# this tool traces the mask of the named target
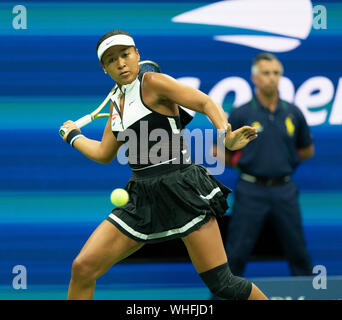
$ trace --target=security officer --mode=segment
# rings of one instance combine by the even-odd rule
[[[227,231],[226,248],[231,269],[234,274],[239,276],[243,275],[245,267],[258,238],[266,219],[269,219],[278,237],[290,267],[291,274],[296,276],[312,274],[312,267],[305,243],[298,200],[298,190],[296,184],[289,178],[300,162],[313,156],[314,152],[313,140],[309,128],[303,115],[299,108],[280,99],[278,93],[278,84],[283,72],[282,64],[274,55],[267,53],[260,53],[254,60],[252,66],[252,80],[256,88],[254,97],[246,104],[233,110],[229,118],[232,130],[247,125],[255,127],[258,133],[258,138],[251,142],[243,149],[236,152],[226,151],[225,163],[232,167],[236,167],[241,174],[235,189],[235,199]]]

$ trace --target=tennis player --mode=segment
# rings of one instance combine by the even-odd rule
[[[223,109],[208,96],[200,91],[184,85],[167,75],[153,72],[139,73],[139,53],[130,34],[120,30],[114,30],[104,35],[97,44],[97,54],[104,71],[117,83],[118,89],[111,98],[110,115],[100,142],[85,137],[71,120],[66,122],[61,127],[67,128],[63,139],[91,160],[107,165],[115,158],[121,145],[126,144],[129,164],[132,170],[132,176],[125,187],[131,197],[126,205],[115,208],[105,221],[97,227],[73,262],[68,295],[68,299],[92,299],[95,288],[96,280],[116,263],[127,257],[147,243],[154,243],[176,238],[183,240],[193,264],[202,279],[214,295],[228,299],[267,299],[263,293],[250,281],[235,276],[231,273],[216,218],[222,216],[228,208],[227,198],[231,190],[216,180],[204,167],[191,162],[183,137],[182,124],[179,111],[179,105],[207,115],[219,132],[223,133],[224,145],[231,150],[240,149],[257,137],[254,128],[246,126],[232,132]],[[168,137],[168,141],[156,138],[156,131]]]

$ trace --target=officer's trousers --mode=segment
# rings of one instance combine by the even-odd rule
[[[265,221],[269,218],[284,252],[289,264],[291,274],[296,276],[303,275],[312,275],[312,265],[306,247],[303,231],[301,216],[298,200],[298,189],[295,183],[292,181],[276,186],[269,186],[248,182],[240,179],[237,184],[235,191],[235,197],[227,233],[227,237],[225,243],[230,267],[233,274],[237,276],[243,276],[245,268]]]

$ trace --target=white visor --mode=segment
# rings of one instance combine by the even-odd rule
[[[113,46],[118,45],[131,46],[135,46],[135,44],[133,38],[127,35],[119,34],[117,34],[106,39],[101,43],[97,51],[97,54],[100,61],[101,61],[102,56],[107,49]]]

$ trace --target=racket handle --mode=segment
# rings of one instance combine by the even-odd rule
[[[75,125],[79,128],[80,128],[88,124],[93,121],[93,117],[89,114],[75,121]],[[62,127],[59,132],[62,138],[65,134],[67,130],[65,130],[67,129]]]
[[[86,125],[93,121],[94,118],[89,114],[75,121],[75,123],[78,128],[81,128]]]

